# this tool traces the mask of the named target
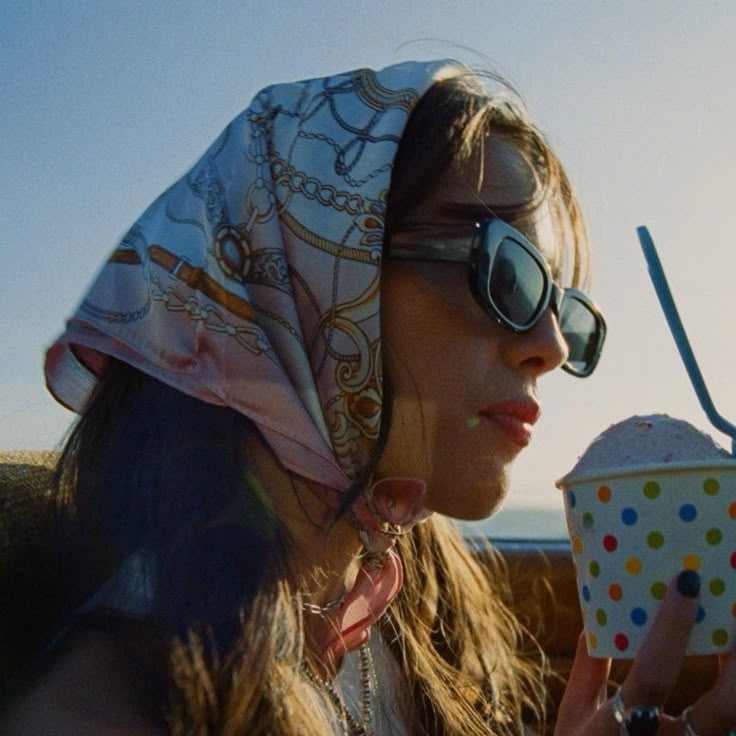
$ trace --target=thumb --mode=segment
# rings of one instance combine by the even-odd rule
[[[599,697],[606,683],[609,673],[611,663],[610,659],[593,658],[588,655],[585,640],[585,635],[583,631],[578,638],[575,655],[565,691],[558,712],[555,733],[567,736],[576,732],[593,717],[599,706]]]

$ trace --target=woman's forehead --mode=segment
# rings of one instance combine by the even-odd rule
[[[440,228],[444,225],[452,228],[472,224],[492,215],[500,215],[523,233],[553,265],[558,259],[558,247],[552,215],[547,201],[537,202],[541,185],[539,179],[528,158],[511,142],[502,138],[489,138],[469,159],[451,166],[438,178],[430,194],[412,210],[407,219],[412,225],[428,225]],[[516,209],[520,214],[509,217],[509,213]]]
[[[501,139],[488,139],[466,160],[452,164],[437,179],[429,195],[412,210],[410,217],[412,222],[452,221],[477,220],[499,211],[507,211],[514,208],[524,209],[536,198],[540,182],[530,163],[512,143]]]
[[[480,199],[497,208],[507,208],[527,204],[536,198],[539,187],[539,180],[531,163],[515,144],[504,138],[486,138],[482,146],[477,147],[473,155],[464,166],[455,168],[465,168],[466,172],[458,171],[458,175],[464,173]]]

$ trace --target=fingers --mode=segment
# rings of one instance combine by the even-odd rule
[[[732,730],[736,727],[736,700],[733,696],[736,685],[736,654],[733,650],[726,655],[719,656],[720,674],[713,688],[703,695],[688,711],[688,721],[694,731],[700,736],[708,736],[712,734],[723,734]]]
[[[681,668],[691,631],[694,625],[700,582],[698,574],[690,569],[680,573],[672,582],[660,606],[644,641],[640,647],[629,674],[622,687],[621,695],[625,705],[642,704],[661,706],[674,686]]]
[[[688,570],[680,573],[670,585],[620,692],[619,711],[628,713],[633,706],[655,706],[661,708],[677,681],[695,619],[701,577],[696,572]],[[611,660],[590,658],[587,654],[584,638],[580,636],[567,688],[560,705],[555,733],[564,735],[607,736],[620,731],[613,712],[617,709],[610,699],[604,707],[598,708],[598,696],[606,682]],[[699,736],[711,736],[727,732],[736,720],[736,699],[731,698],[736,686],[736,654],[723,658],[721,675],[715,688],[697,702],[688,713],[688,722]],[[682,721],[661,714],[660,730],[664,735],[688,733]],[[725,699],[734,701],[734,705],[724,707],[721,702]],[[641,713],[649,712],[644,708]]]
[[[593,718],[599,704],[599,696],[606,684],[611,664],[610,659],[593,658],[588,655],[586,646],[584,632],[578,638],[576,651],[566,689],[559,708],[555,733],[568,736],[579,731],[581,726]]]

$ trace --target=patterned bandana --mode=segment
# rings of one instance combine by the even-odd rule
[[[252,419],[285,468],[329,491],[325,500],[333,506],[366,462],[378,436],[382,402],[381,347],[379,323],[380,266],[386,204],[393,159],[406,121],[415,104],[432,83],[467,71],[454,62],[405,62],[377,71],[363,69],[330,77],[268,87],[256,95],[249,108],[237,116],[190,171],[158,198],[129,230],[100,271],[60,338],[48,349],[45,368],[48,387],[59,402],[81,412],[107,355],[116,357],[171,386],[207,402],[230,406]],[[368,492],[353,509],[353,518],[369,549],[390,525],[408,527],[421,517],[422,482],[399,478],[393,488],[385,481],[380,493]],[[376,596],[362,594],[363,616],[349,615],[349,629],[366,631],[401,586],[401,565],[389,549],[383,569],[374,572]]]

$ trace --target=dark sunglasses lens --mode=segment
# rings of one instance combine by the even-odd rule
[[[600,354],[601,342],[603,335],[599,320],[586,304],[573,296],[567,295],[563,299],[560,311],[560,329],[567,343],[569,353],[567,365],[574,373],[581,375],[587,375],[593,370]]]
[[[509,238],[505,238],[499,245],[494,258],[488,283],[488,293],[493,304],[498,312],[515,327],[522,328],[530,324],[535,318],[545,294],[546,276],[542,268],[527,251],[524,247]]]

